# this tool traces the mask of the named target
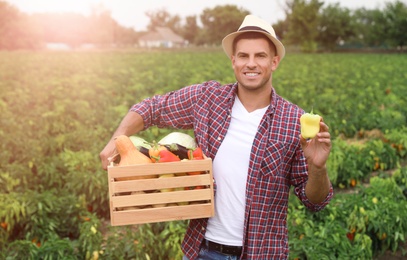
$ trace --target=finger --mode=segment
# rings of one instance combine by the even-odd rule
[[[331,136],[329,132],[327,131],[322,131],[318,133],[317,132],[317,137],[320,138],[330,138]]]
[[[323,133],[318,133],[317,138],[316,138],[319,143],[321,143],[325,144],[329,146],[331,146],[331,141],[329,133],[325,132]]]
[[[104,170],[107,170],[108,164],[109,166],[109,162],[108,158],[104,157],[101,157],[101,161],[102,167]]]
[[[300,143],[303,149],[304,148],[307,146],[308,142],[308,140],[303,138],[301,134],[299,135],[300,139]]]
[[[317,138],[317,141],[320,143],[331,144],[331,139],[329,138]]]
[[[327,125],[322,121],[320,123],[320,132],[328,132],[329,130],[329,126]]]

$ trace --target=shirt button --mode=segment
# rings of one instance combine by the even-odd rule
[[[202,227],[201,230],[204,231],[205,231],[205,227]]]
[[[218,137],[217,140],[220,141],[221,139],[221,137]]]

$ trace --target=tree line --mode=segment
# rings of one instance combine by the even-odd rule
[[[56,13],[27,14],[20,11],[12,5],[4,1],[0,0],[0,49],[12,50],[23,49],[36,49],[43,48],[45,43],[53,42],[64,43],[74,48],[87,44],[91,44],[101,47],[106,46],[111,47],[136,46],[140,36],[157,27],[168,27],[181,36],[191,45],[200,46],[218,46],[225,35],[236,30],[239,26],[244,16],[251,13],[247,10],[234,5],[224,5],[204,9],[201,14],[188,16],[183,19],[178,15],[171,14],[164,9],[145,12],[150,21],[146,31],[136,31],[131,28],[124,27],[112,18],[110,11],[100,7],[92,10],[91,15],[87,16],[74,13]],[[331,51],[342,48],[374,48],[398,50],[403,50],[407,42],[407,5],[399,0],[386,3],[383,9],[368,9],[362,8],[353,10],[343,7],[338,3],[328,5],[318,0],[286,0],[285,7],[285,18],[273,24],[277,35],[286,45],[295,46],[305,52],[313,52],[319,50]]]

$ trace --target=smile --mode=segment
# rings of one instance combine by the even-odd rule
[[[245,75],[250,77],[254,77],[259,75],[259,73],[255,73],[251,72],[252,73],[244,73]]]

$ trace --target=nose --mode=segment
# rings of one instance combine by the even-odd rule
[[[257,64],[255,60],[255,57],[249,57],[247,64],[246,64],[248,68],[254,68],[258,65]]]

